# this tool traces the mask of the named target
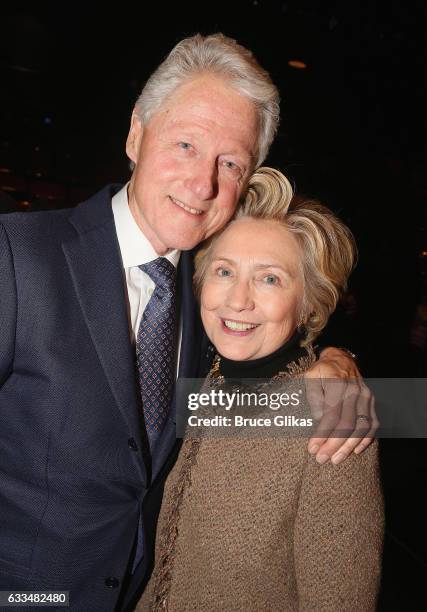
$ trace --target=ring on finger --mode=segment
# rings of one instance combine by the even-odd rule
[[[368,423],[371,424],[372,419],[370,418],[372,417],[365,415],[361,414],[356,416],[356,420],[364,420]]]

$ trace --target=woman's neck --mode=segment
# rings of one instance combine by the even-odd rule
[[[303,336],[296,330],[293,335],[280,347],[272,353],[266,356],[257,359],[242,361],[236,361],[228,359],[220,355],[220,372],[226,378],[270,378],[279,372],[284,370],[288,364],[306,354],[305,349],[299,345]]]

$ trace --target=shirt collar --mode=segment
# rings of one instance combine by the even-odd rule
[[[158,258],[159,256],[156,252],[135,221],[128,204],[127,183],[112,199],[112,207],[116,231],[121,253],[124,268],[128,268],[138,266]],[[169,260],[176,268],[178,264],[180,256],[180,250],[173,250],[166,254],[165,258]]]

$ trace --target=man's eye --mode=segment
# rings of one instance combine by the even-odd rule
[[[224,167],[230,170],[235,171],[239,171],[240,173],[240,169],[239,167],[235,162],[227,160],[226,159],[223,163]]]
[[[178,145],[181,148],[185,150],[187,150],[191,148],[191,144],[186,142],[179,142]]]
[[[280,280],[279,279],[276,275],[272,274],[270,274],[263,278],[266,284],[274,285],[279,284]]]

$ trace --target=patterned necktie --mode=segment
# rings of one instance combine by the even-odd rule
[[[157,439],[161,433],[170,409],[174,381],[176,337],[176,269],[166,258],[160,257],[155,260],[140,266],[141,270],[148,274],[156,286],[150,300],[145,309],[138,332],[136,343],[137,364],[146,427],[151,449],[155,444]]]

